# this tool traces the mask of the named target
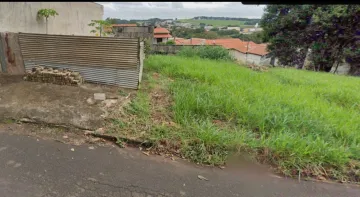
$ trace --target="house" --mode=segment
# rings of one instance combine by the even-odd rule
[[[174,38],[175,44],[178,45],[207,45],[207,41],[206,39],[196,38],[187,39],[181,38]]]
[[[170,33],[167,29],[159,27],[155,28],[154,31],[153,44],[164,43],[165,43],[169,40],[168,39],[172,37],[170,34]]]
[[[206,26],[203,28],[207,31],[209,31],[215,27],[211,26]]]
[[[0,2],[0,27],[0,32],[16,32],[45,34],[47,29],[48,34],[73,35],[93,36],[94,34],[89,32],[95,28],[87,25],[94,20],[101,20],[103,17],[104,9],[102,5],[92,2]],[[49,8],[54,9],[60,15],[53,17],[49,17],[48,19],[47,26],[44,18],[37,19],[37,12],[41,9],[47,9]]]
[[[227,27],[227,30],[235,30],[240,31],[240,27]]]
[[[260,65],[271,65],[271,58],[267,57],[268,51],[266,50],[267,44],[257,44],[253,42],[249,42],[243,41],[239,39],[234,38],[226,39],[218,39],[210,40],[196,38],[188,39],[179,38],[175,38],[176,45],[216,45],[221,46],[229,50],[229,53],[238,61],[251,64]]]

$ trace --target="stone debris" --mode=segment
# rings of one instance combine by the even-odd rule
[[[88,104],[92,105],[96,103],[96,102],[97,101],[92,98],[88,98],[87,101]]]
[[[37,82],[50,83],[60,85],[79,85],[83,83],[84,81],[80,73],[72,71],[68,69],[63,69],[57,70],[59,69],[48,68],[41,66],[35,66],[31,71],[27,71],[26,75],[23,79],[27,81]]]
[[[103,101],[106,100],[106,95],[103,93],[94,93],[94,98],[95,100],[99,100]]]

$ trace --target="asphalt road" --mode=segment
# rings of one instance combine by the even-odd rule
[[[203,197],[214,196],[218,197],[225,196],[267,197],[274,196],[280,197],[301,196],[307,196],[356,197],[360,196],[360,187],[328,183],[310,182],[270,176],[264,173],[256,173],[243,169],[236,170],[201,167],[181,161],[168,159],[158,156],[146,156],[136,149],[127,148],[121,149],[113,146],[102,147],[86,144],[79,146],[61,143],[51,140],[44,140],[22,135],[11,135],[5,132],[0,132],[0,197],[61,197],[140,196],[188,196]],[[208,181],[199,179],[198,175],[206,177]],[[94,149],[89,149],[89,146],[94,146]]]

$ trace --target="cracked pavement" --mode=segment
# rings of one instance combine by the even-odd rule
[[[173,160],[158,156],[147,156],[141,153],[138,149],[109,146],[104,147],[86,144],[78,146],[60,143],[52,140],[48,140],[0,131],[0,197],[103,197],[107,196],[146,197],[169,196],[244,196],[248,197],[273,196],[307,196],[324,196],[335,197],[339,196],[350,197],[360,196],[360,190],[358,186],[341,184],[304,181],[299,182],[293,179],[271,176],[264,172],[255,173],[246,169],[223,169],[197,166],[180,160]],[[199,180],[198,175],[206,177],[209,181]],[[94,146],[94,149],[89,149],[89,146]]]

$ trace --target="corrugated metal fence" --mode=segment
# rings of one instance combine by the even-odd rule
[[[140,58],[141,50],[139,39],[99,37],[85,36],[52,35],[44,34],[37,34],[19,33],[19,40],[24,63],[26,70],[30,70],[36,65],[42,65],[54,68],[67,68],[74,71],[80,72],[86,81],[104,84],[117,85],[127,88],[137,89],[140,79],[140,74],[142,71],[142,58]]]

